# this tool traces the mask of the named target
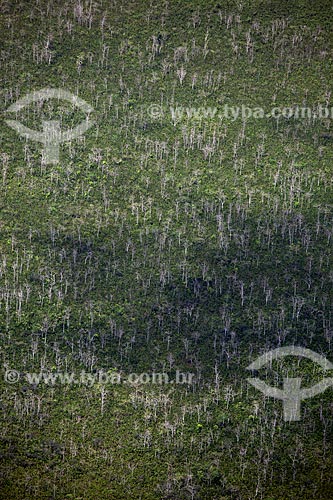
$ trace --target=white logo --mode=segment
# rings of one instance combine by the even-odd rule
[[[6,123],[15,130],[22,136],[41,143],[44,145],[43,154],[43,158],[46,164],[56,164],[59,160],[59,145],[64,142],[77,138],[86,132],[92,126],[94,122],[89,120],[89,114],[94,110],[88,103],[67,91],[60,89],[45,88],[39,91],[33,92],[20,99],[8,108],[7,112],[18,112],[32,102],[37,102],[42,100],[55,99],[62,99],[67,101],[76,106],[84,112],[88,114],[87,118],[76,127],[67,131],[62,132],[60,129],[60,121],[42,121],[43,131],[38,131],[32,130],[16,120],[6,120]]]
[[[284,421],[298,421],[301,417],[300,415],[301,401],[312,397],[325,391],[328,387],[333,386],[333,378],[326,378],[321,381],[310,388],[305,388],[301,389],[301,384],[302,378],[283,378],[283,390],[269,386],[264,382],[257,378],[247,378],[248,382],[266,395],[283,401]],[[292,346],[287,346],[270,351],[259,357],[251,364],[246,368],[249,370],[257,370],[274,360],[287,356],[299,356],[308,358],[317,363],[326,371],[333,370],[333,365],[327,359],[311,350],[304,348]]]

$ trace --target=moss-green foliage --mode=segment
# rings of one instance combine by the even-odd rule
[[[0,140],[0,279],[1,367],[19,369],[22,379],[12,386],[1,377],[1,499],[146,500],[168,499],[241,500],[260,498],[265,500],[332,499],[332,389],[302,404],[302,421],[284,423],[281,401],[269,400],[246,383],[246,366],[262,352],[283,345],[298,344],[332,358],[332,119],[235,119],[214,115],[173,119],[170,107],[201,107],[248,106],[269,109],[276,106],[331,106],[332,78],[332,7],[330,1],[192,1],[148,2],[42,0],[38,2],[0,2],[1,135]],[[4,123],[8,106],[27,93],[47,87],[64,88],[92,104],[94,125],[82,138],[60,146],[60,164],[46,166],[41,159],[42,145],[23,139]],[[119,371],[125,377],[132,372],[168,372],[174,379],[177,369],[195,374],[194,386],[149,384],[33,385],[24,380],[25,372],[97,372],[101,369]],[[28,105],[16,118],[36,130],[43,119],[59,119],[63,129],[77,125],[85,116],[63,100]],[[324,375],[306,361],[288,369],[308,385]],[[282,384],[278,376],[290,361],[286,360],[261,373],[271,384]]]

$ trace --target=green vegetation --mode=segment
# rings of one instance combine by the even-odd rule
[[[172,0],[168,2],[68,0],[0,1],[1,134],[0,139],[0,344],[1,364],[0,499],[145,500],[331,500],[333,488],[333,417],[332,389],[302,403],[302,421],[284,422],[281,401],[269,399],[248,384],[246,367],[260,354],[277,347],[296,344],[333,359],[332,288],[332,204],[333,141],[332,118],[238,117],[218,115],[228,106],[262,108],[268,113],[273,107],[332,107],[333,8],[329,0],[265,1]],[[63,131],[80,123],[86,115],[65,101],[40,101],[9,117],[8,107],[26,94],[45,88],[64,88],[92,105],[94,125],[80,138],[61,145],[59,164],[45,164],[40,143],[26,140],[5,124],[5,119],[17,119],[32,129],[41,130],[41,120],[60,120]],[[26,373],[86,372],[96,376],[100,370],[126,378],[130,373],[167,373],[173,381],[178,371],[194,374],[193,384],[97,383],[93,384],[29,383]],[[308,360],[285,359],[262,371],[260,377],[279,387],[285,367],[309,387],[324,374]],[[5,370],[21,372],[18,383],[6,383]],[[201,108],[201,113],[186,112],[186,108]],[[219,112],[204,115],[207,107]]]

